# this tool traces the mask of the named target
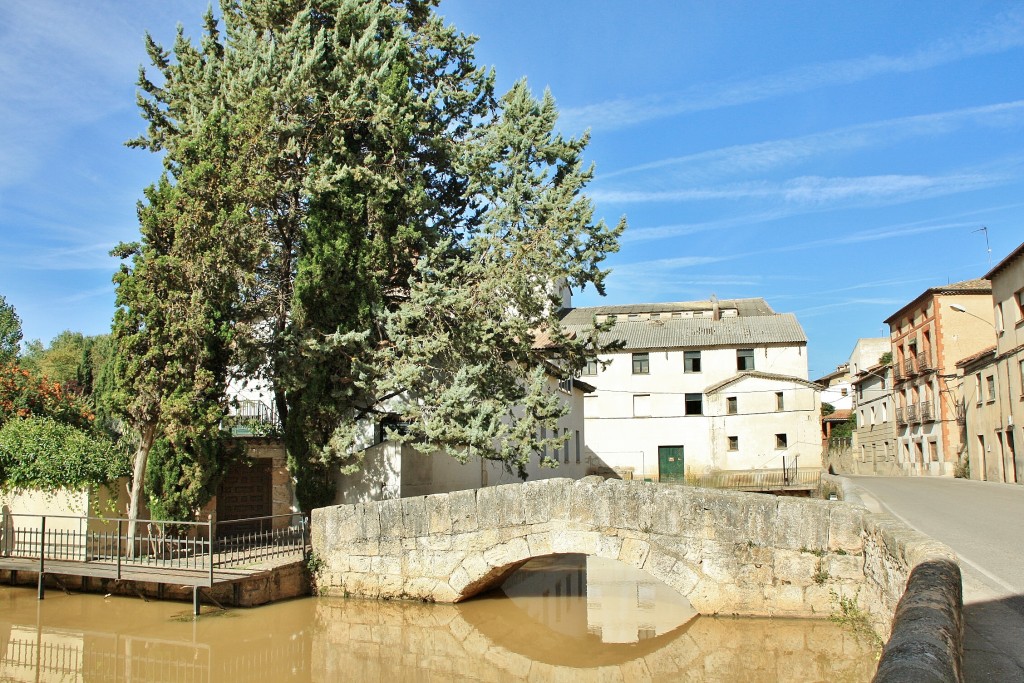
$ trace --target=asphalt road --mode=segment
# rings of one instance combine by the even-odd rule
[[[850,481],[861,488],[866,506],[876,511],[883,509],[917,530],[951,547],[959,557],[963,574],[965,627],[964,673],[967,681],[1024,681],[1024,486],[947,478],[917,477],[884,478],[850,476]]]

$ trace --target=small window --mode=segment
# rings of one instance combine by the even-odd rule
[[[575,460],[576,464],[581,464],[581,451],[580,434],[579,430],[575,430]]]
[[[684,373],[701,373],[701,352],[699,351],[684,351]]]
[[[986,377],[987,393],[987,402],[994,402],[996,399],[996,382],[995,375],[990,375]]]
[[[649,374],[650,369],[649,364],[649,353],[643,352],[645,353],[632,353],[632,374]]]
[[[1024,288],[1016,292],[1014,296],[1015,301],[1017,310],[1017,322],[1024,320]]]
[[[585,365],[582,370],[582,375],[587,376],[596,376],[598,373],[598,363],[597,359],[587,359]]]
[[[788,441],[787,434],[776,434],[776,449],[784,449],[788,447]]]
[[[841,391],[841,396],[845,397],[848,396],[848,388],[843,387],[840,391]]]
[[[702,404],[702,394],[698,393],[685,393],[685,415],[703,415]]]
[[[739,437],[737,436],[728,436],[728,451],[738,451]]]
[[[726,397],[726,406],[727,414],[732,415],[738,414],[738,401],[737,397]]]
[[[754,370],[754,349],[737,349],[737,370],[741,371]]]
[[[784,404],[784,396],[783,392],[775,392],[776,404],[776,411],[782,411],[785,409]]]
[[[975,378],[976,383],[977,399],[977,403],[980,405],[983,401],[983,396],[982,392],[983,390],[982,377],[981,373],[976,373]]]
[[[994,328],[997,333],[1002,333],[1004,330],[1004,319],[1002,301],[994,306]]]
[[[633,395],[633,413],[634,417],[647,417],[651,415],[650,400],[650,394]]]
[[[563,444],[563,460],[564,464],[569,464],[569,456],[570,446],[567,429],[563,429],[563,435],[566,439]]]
[[[884,401],[881,405],[881,421],[884,423],[888,421],[887,409],[887,405]]]

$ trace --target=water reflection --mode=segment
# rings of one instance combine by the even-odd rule
[[[560,680],[644,681],[653,680],[869,680],[876,662],[867,647],[832,623],[793,620],[690,618],[681,605],[664,608],[658,587],[647,578],[630,584],[615,566],[580,565],[580,558],[551,558],[545,562],[556,580],[546,585],[537,566],[505,585],[511,600],[498,591],[461,605],[449,605],[333,599],[307,599],[191,619],[187,604],[93,595],[66,595],[53,591],[40,603],[31,589],[0,587],[0,681],[212,681],[219,682],[359,680],[364,681],[447,680],[473,681]]]
[[[531,560],[505,581],[500,590],[530,618],[559,633],[578,638],[593,636],[601,643],[610,644],[634,643],[671,632],[698,616],[687,599],[649,574],[623,563],[604,558],[581,555],[559,555]]]

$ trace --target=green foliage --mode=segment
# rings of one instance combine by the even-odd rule
[[[149,507],[154,519],[175,520],[189,520],[214,495],[224,473],[231,462],[241,456],[241,449],[226,434],[220,437],[193,441],[177,446],[165,438],[156,439],[148,455],[145,488]]]
[[[7,420],[0,429],[0,489],[34,489],[53,491],[62,488],[76,488],[109,483],[128,473],[128,457],[124,451],[108,439],[46,416],[32,416]]]
[[[0,425],[14,418],[35,416],[52,418],[57,421],[85,430],[89,429],[94,417],[86,401],[78,394],[68,392],[62,385],[11,364],[0,365]]]
[[[835,608],[829,620],[848,629],[862,642],[868,643],[877,650],[881,650],[884,644],[880,636],[875,632],[868,614],[861,609],[858,604],[859,592],[851,596],[841,595],[834,590],[830,590],[831,600]]]
[[[0,295],[0,365],[13,362],[18,359],[22,337],[21,322],[13,306],[8,303],[3,295]]]
[[[971,475],[970,468],[970,463],[966,453],[955,463],[954,470],[954,478],[970,479]]]
[[[856,413],[851,413],[850,417],[846,420],[833,426],[831,433],[830,440],[840,440],[852,438],[851,437],[856,428]]]
[[[821,407],[821,416],[825,417],[834,413],[836,409],[832,404],[826,402],[822,402]]]
[[[887,366],[892,364],[892,352],[890,351],[882,354],[878,359],[878,363],[882,365]]]
[[[391,435],[424,450],[444,449],[461,459],[480,457],[497,460],[522,475],[529,459],[562,442],[554,426],[565,410],[546,372],[566,377],[597,352],[596,334],[563,334],[557,313],[558,286],[603,288],[602,263],[624,228],[593,221],[593,204],[581,193],[593,174],[581,161],[587,138],[568,139],[554,133],[557,110],[549,92],[536,100],[522,81],[498,101],[493,95],[493,75],[475,66],[470,39],[434,15],[435,0],[252,2],[224,4],[224,35],[209,12],[203,38],[195,44],[180,33],[171,53],[149,40],[147,46],[157,78],[141,73],[139,105],[149,128],[131,145],[164,154],[166,174],[149,190],[140,212],[143,240],[120,250],[134,262],[118,279],[117,338],[125,363],[118,376],[130,378],[121,403],[138,430],[147,425],[176,442],[189,411],[172,420],[169,399],[181,386],[182,406],[215,406],[213,387],[223,392],[227,365],[273,388],[300,502],[306,510],[331,496],[329,466],[358,467],[367,424],[393,418],[407,427]]]

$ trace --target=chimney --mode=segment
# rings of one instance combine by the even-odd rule
[[[710,300],[712,304],[712,317],[715,322],[721,319],[721,314],[718,300],[715,294],[711,293]]]

